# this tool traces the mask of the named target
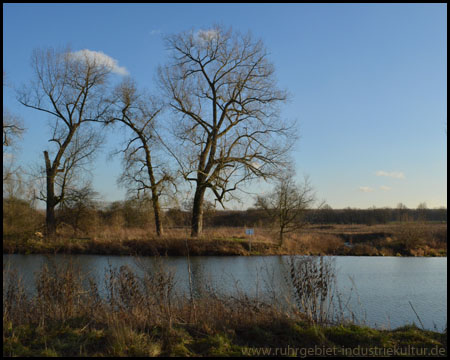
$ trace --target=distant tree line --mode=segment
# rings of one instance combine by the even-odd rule
[[[364,224],[368,225],[383,224],[391,222],[422,221],[432,221],[447,222],[447,208],[437,209],[403,209],[401,210],[393,208],[354,209],[350,208],[345,209],[322,209],[312,212],[308,216],[309,222],[315,224]]]
[[[375,209],[322,209],[314,210],[310,209],[305,211],[305,222],[312,224],[362,224],[369,225],[384,224],[392,222],[421,221],[447,222],[447,209],[407,209],[401,212],[397,209],[383,208]],[[230,210],[220,210],[206,215],[205,226],[217,227],[218,226],[243,226],[263,227],[269,224],[267,215],[262,209],[249,209],[244,211]]]
[[[153,229],[155,225],[153,213],[154,209],[150,199],[133,199],[108,203],[103,203],[96,201],[88,201],[81,197],[77,200],[67,202],[65,206],[56,210],[57,227],[65,227],[77,235],[87,234],[95,230],[101,230],[110,227],[114,229],[129,228]],[[419,222],[423,221],[438,222],[447,222],[447,208],[431,209],[378,208],[368,209],[333,209],[326,206],[317,210],[308,209],[304,211],[304,218],[301,222],[315,225],[340,224],[362,224],[369,225],[384,224],[392,222]],[[3,236],[13,236],[28,235],[45,228],[45,210],[36,210],[27,200],[11,197],[3,199]],[[250,208],[246,210],[217,210],[208,201],[204,209],[204,228],[225,227],[246,227],[261,228],[278,227],[276,221],[263,209]],[[166,224],[166,228],[184,228],[189,229],[191,224],[191,210],[174,207],[161,212],[161,219]]]

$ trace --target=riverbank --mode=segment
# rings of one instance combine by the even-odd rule
[[[106,294],[100,295],[98,284],[91,278],[84,278],[77,267],[68,262],[59,265],[53,264],[42,267],[35,277],[37,293],[33,296],[28,295],[20,279],[14,271],[3,269],[3,356],[242,356],[289,356],[321,355],[350,356],[447,355],[447,333],[420,329],[413,324],[394,329],[375,329],[353,323],[338,313],[304,312],[299,309],[305,302],[313,305],[316,301],[308,302],[307,297],[294,301],[289,309],[238,293],[234,295],[224,295],[207,285],[194,296],[187,294],[177,295],[174,291],[174,278],[172,273],[163,267],[152,270],[139,279],[126,265],[118,269],[112,267],[105,279]],[[305,277],[297,265],[289,272],[294,279],[306,279],[313,289],[321,291],[323,284],[319,285],[311,275]],[[321,263],[307,262],[311,268],[320,269],[321,279],[330,278]],[[319,303],[326,305],[327,301],[318,297]],[[293,281],[294,286],[301,286],[297,281]]]
[[[3,253],[36,254],[53,254],[57,253],[72,254],[123,255],[141,255],[196,256],[219,255],[229,256],[268,255],[308,255],[373,256],[447,256],[447,224],[435,223],[396,223],[385,225],[323,225],[309,226],[297,234],[291,234],[285,238],[283,245],[279,246],[276,232],[266,229],[254,229],[255,234],[251,236],[245,234],[245,228],[218,228],[206,229],[201,238],[189,238],[187,229],[170,229],[160,238],[145,229],[110,228],[90,234],[72,234],[68,232],[62,232],[53,239],[42,238],[36,234],[3,237]]]

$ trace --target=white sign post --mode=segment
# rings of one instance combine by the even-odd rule
[[[247,236],[248,234],[249,236],[249,252],[251,252],[251,241],[252,237],[254,234],[254,229],[246,229],[245,231]]]

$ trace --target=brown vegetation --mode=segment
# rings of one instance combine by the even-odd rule
[[[14,198],[3,199],[3,253],[75,253],[84,254],[149,255],[187,255],[186,241],[188,243],[191,255],[278,255],[295,254],[318,255],[368,255],[391,256],[447,256],[447,224],[438,222],[412,221],[373,225],[353,224],[310,224],[298,231],[287,234],[282,246],[279,246],[279,229],[272,227],[262,213],[248,209],[247,219],[254,231],[254,235],[245,235],[245,229],[249,226],[221,226],[216,224],[233,222],[236,216],[241,220],[246,217],[244,212],[218,211],[205,213],[206,226],[201,236],[194,238],[190,237],[188,213],[174,208],[164,213],[164,221],[167,225],[163,236],[157,237],[152,216],[151,203],[134,200],[113,203],[106,207],[101,207],[94,202],[89,203],[75,202],[57,213],[58,217],[57,235],[53,239],[39,236],[45,228],[45,214],[40,210],[36,210],[26,201]]]
[[[245,235],[245,228],[206,228],[201,237],[190,239],[187,228],[167,229],[163,237],[158,237],[152,228],[132,228],[108,226],[86,233],[82,236],[74,236],[72,229],[67,227],[61,227],[55,239],[42,239],[30,230],[27,236],[17,236],[13,233],[4,234],[3,253],[62,253],[85,254],[144,255],[165,255],[186,256],[188,252],[185,244],[189,244],[189,255],[286,255],[291,254],[324,255],[433,256],[447,256],[447,228],[445,224],[412,224],[407,225],[401,224],[371,227],[332,226],[325,230],[318,227],[310,226],[301,233],[296,233],[286,237],[284,245],[280,248],[276,231],[256,228],[253,236]]]

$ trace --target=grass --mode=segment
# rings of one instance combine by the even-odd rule
[[[206,286],[194,301],[187,295],[177,295],[174,291],[174,275],[162,266],[146,273],[140,279],[128,267],[110,268],[105,280],[107,296],[100,296],[97,284],[91,279],[83,277],[77,265],[69,262],[61,265],[52,264],[43,266],[35,276],[36,295],[27,295],[17,272],[3,268],[3,356],[227,356],[251,356],[270,351],[280,351],[278,355],[289,354],[286,349],[312,349],[316,347],[333,349],[340,355],[348,355],[345,349],[365,348],[396,349],[414,346],[428,352],[439,351],[444,357],[447,353],[447,334],[420,329],[413,324],[392,330],[381,330],[355,325],[341,318],[338,322],[331,322],[329,318],[315,318],[298,311],[300,299],[292,304],[293,311],[241,295],[225,296]],[[319,292],[321,288],[312,276],[311,281]],[[303,274],[295,273],[294,278],[304,278]],[[301,271],[299,266],[294,266],[294,271]],[[308,262],[306,266],[318,266]]]
[[[200,238],[189,238],[187,229],[168,229],[162,237],[157,237],[152,229],[107,227],[82,234],[76,234],[66,229],[60,229],[58,235],[53,239],[42,239],[32,234],[23,237],[3,235],[3,253],[37,253],[105,254],[114,255],[164,255],[187,256],[186,239],[188,240],[191,255],[287,255],[291,254],[306,255],[342,255],[365,256],[447,256],[447,225],[438,223],[395,223],[384,225],[316,225],[307,227],[299,233],[289,234],[282,247],[278,246],[276,230],[255,228],[255,235],[251,237],[244,234],[243,228],[206,228]]]
[[[279,327],[269,327],[265,324],[256,324],[252,327],[238,329],[233,336],[222,331],[212,335],[201,334],[181,326],[174,327],[171,333],[164,338],[149,331],[138,332],[127,326],[118,329],[86,330],[64,326],[55,326],[51,329],[35,328],[24,326],[17,328],[13,336],[4,335],[3,356],[48,356],[52,357],[79,356],[118,356],[122,357],[137,356],[235,356],[256,355],[257,350],[294,349],[306,349],[323,348],[336,349],[338,355],[345,356],[348,349],[355,349],[359,347],[365,349],[405,349],[414,347],[422,353],[427,352],[431,355],[433,350],[442,356],[446,356],[447,350],[440,335],[427,333],[412,326],[406,330],[382,331],[355,326],[326,328],[306,325],[288,320],[279,320]]]

